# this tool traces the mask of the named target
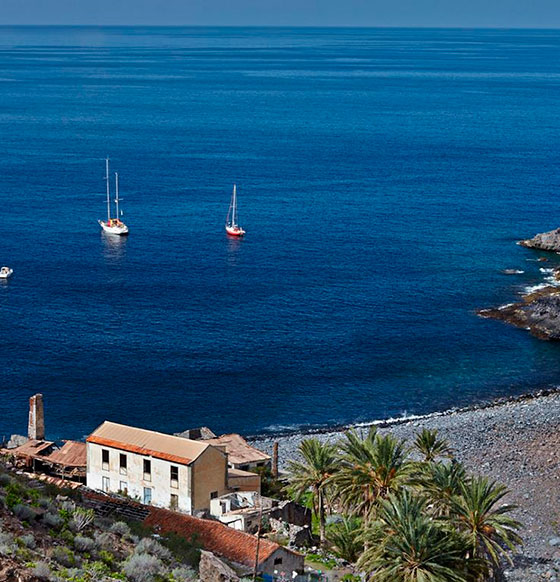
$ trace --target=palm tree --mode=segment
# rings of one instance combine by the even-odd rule
[[[422,454],[426,462],[433,462],[438,457],[452,457],[452,451],[446,439],[438,438],[438,431],[424,428],[419,434],[417,434],[414,442],[414,446],[417,451]]]
[[[355,562],[361,554],[363,550],[362,531],[362,525],[359,519],[345,516],[338,522],[328,526],[326,535],[327,539],[331,546],[331,550],[339,557],[351,563]]]
[[[362,517],[366,523],[374,517],[376,508],[380,499],[386,498],[392,492],[397,490],[406,480],[412,466],[407,456],[403,441],[399,441],[390,435],[380,436],[373,427],[365,438],[361,438],[355,430],[351,430],[345,433],[343,441],[338,444],[341,452],[339,469],[332,479],[339,500],[343,509],[353,515]]]
[[[298,448],[302,461],[289,461],[288,470],[290,474],[288,489],[298,498],[308,491],[312,492],[315,515],[318,517],[321,543],[325,542],[325,500],[326,490],[330,478],[337,467],[336,458],[336,447],[328,443],[323,443],[315,438],[303,439]]]
[[[439,463],[422,463],[418,474],[416,478],[415,483],[424,494],[428,497],[431,507],[431,513],[438,517],[443,516],[448,516],[451,510],[452,502],[453,497],[460,494],[462,490],[461,487],[466,481],[466,470],[462,464],[454,460],[447,463],[437,462]]]
[[[400,495],[391,495],[388,500],[382,501],[377,521],[373,523],[365,534],[369,539],[368,547],[358,560],[357,566],[377,582],[471,582],[481,571],[481,563],[476,558],[467,563],[468,543],[465,536],[447,527],[444,521],[431,518],[427,513],[427,500],[408,491],[404,490]]]
[[[515,550],[516,546],[521,544],[522,540],[517,532],[521,526],[520,522],[508,515],[516,506],[501,503],[503,499],[509,492],[505,486],[480,476],[472,478],[460,486],[460,494],[452,498],[451,511],[451,516],[457,527],[467,535],[472,554],[486,560],[494,571],[500,571],[500,558],[505,557],[511,562],[506,549]]]

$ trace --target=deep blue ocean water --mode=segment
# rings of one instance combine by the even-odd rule
[[[536,253],[515,245],[516,240],[560,225],[560,31],[354,29],[68,28],[0,28],[0,205],[2,216],[0,263],[14,267],[14,277],[0,288],[0,436],[26,431],[28,396],[39,391],[44,394],[48,437],[80,438],[106,419],[170,432],[207,424],[215,430],[250,433],[422,413],[528,391],[560,381],[560,346],[531,338],[526,332],[475,316],[476,308],[513,301],[524,287],[543,281]],[[122,205],[131,233],[127,241],[103,237],[96,221],[105,214],[104,156],[120,174]],[[240,223],[248,231],[244,240],[227,239],[224,224],[233,182],[238,184]],[[505,268],[523,269],[526,273],[508,277],[499,272]]]

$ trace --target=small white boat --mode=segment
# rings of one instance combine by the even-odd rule
[[[244,235],[245,231],[238,225],[237,220],[237,204],[236,185],[234,185],[233,190],[232,196],[226,220],[225,229],[228,235],[239,237]]]
[[[119,192],[118,173],[115,173],[115,183],[116,193],[115,197],[116,215],[115,219],[111,217],[110,191],[109,172],[109,158],[106,158],[106,171],[107,201],[107,221],[97,220],[105,233],[119,236],[128,235],[129,230],[126,224],[119,219]],[[122,211],[120,211],[120,212],[122,216]]]
[[[9,267],[5,266],[4,266],[0,268],[0,279],[8,279],[13,273],[13,269]]]

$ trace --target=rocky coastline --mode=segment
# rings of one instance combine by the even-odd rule
[[[546,251],[555,252],[560,252],[560,228],[559,228],[543,233],[539,233],[532,238],[519,241],[519,245],[529,248]]]
[[[528,330],[531,334],[540,339],[560,341],[560,287],[552,286],[546,286],[541,289],[524,295],[521,301],[494,308],[481,309],[476,312],[480,317],[503,321],[520,328]],[[559,279],[559,272],[556,270],[555,278]]]
[[[503,321],[517,327],[528,330],[534,336],[543,340],[560,340],[560,268],[540,269],[550,274],[546,279],[549,283],[541,285],[522,296],[520,301],[494,308],[479,309],[477,313],[480,317]],[[532,238],[519,241],[519,245],[527,248],[550,252],[560,253],[560,228],[551,231],[538,234]],[[503,274],[517,274],[524,272],[516,269],[504,269]],[[539,257],[537,261],[546,263],[547,257]]]
[[[517,517],[524,525],[523,535],[524,545],[522,552],[515,556],[514,565],[507,570],[506,579],[517,582],[530,582],[544,580],[560,580],[560,390],[555,389],[499,401],[475,408],[436,413],[417,418],[377,423],[381,432],[389,432],[408,441],[424,427],[439,430],[449,441],[455,452],[456,457],[475,473],[484,474],[505,484],[510,490],[508,502],[518,505]],[[289,459],[297,458],[297,447],[304,438],[312,436],[323,441],[336,441],[348,427],[340,427],[333,430],[314,431],[305,433],[255,437],[252,442],[261,449],[271,452],[274,442],[279,442],[279,464],[284,470]],[[358,425],[358,429],[368,425]]]

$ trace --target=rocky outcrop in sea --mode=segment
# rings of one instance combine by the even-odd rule
[[[522,297],[522,301],[495,308],[478,310],[478,314],[482,317],[504,321],[510,324],[527,330],[540,339],[549,340],[560,340],[560,288],[553,286],[548,286]]]
[[[537,234],[533,238],[519,241],[520,246],[547,251],[560,252],[560,228],[548,232]]]

